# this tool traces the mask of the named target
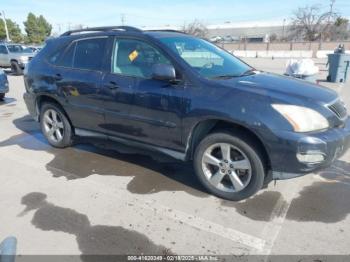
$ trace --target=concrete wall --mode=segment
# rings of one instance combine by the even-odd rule
[[[222,47],[240,57],[267,57],[284,58],[288,57],[301,58],[323,58],[327,57],[327,54],[332,53],[337,48],[340,43],[345,45],[345,50],[350,50],[350,41],[345,41],[343,42],[297,42],[267,43],[241,43],[219,44]]]

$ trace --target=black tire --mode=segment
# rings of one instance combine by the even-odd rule
[[[5,94],[4,93],[0,93],[0,101],[3,101],[5,97]]]
[[[19,65],[18,62],[14,61],[12,61],[11,64],[11,72],[15,75],[21,75],[23,74],[23,70],[22,69]]]
[[[73,139],[74,135],[72,126],[70,122],[64,112],[60,107],[60,106],[54,103],[44,103],[41,108],[40,113],[40,122],[41,128],[43,133],[50,145],[57,148],[65,148],[71,146],[73,143]],[[63,124],[63,136],[62,140],[58,142],[53,140],[50,138],[45,130],[44,124],[44,120],[43,118],[46,111],[48,111],[49,110],[53,110],[56,112],[60,119]]]
[[[224,132],[212,133],[203,139],[196,148],[194,158],[194,166],[195,172],[199,180],[206,189],[212,194],[224,199],[235,201],[239,201],[248,198],[258,192],[263,186],[265,174],[264,161],[263,156],[259,150],[254,144],[256,144],[249,138],[239,133],[222,131]],[[202,168],[202,158],[207,148],[217,143],[227,143],[233,145],[245,154],[250,162],[251,168],[251,177],[245,188],[237,192],[227,192],[218,189],[209,182]]]

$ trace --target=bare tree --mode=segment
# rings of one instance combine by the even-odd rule
[[[193,35],[197,37],[206,38],[207,34],[208,34],[208,30],[206,26],[204,24],[197,20],[194,20],[194,21],[186,25],[186,24],[183,26],[182,31],[184,31],[186,33]]]
[[[333,22],[337,15],[333,11],[321,13],[319,6],[306,6],[306,7],[298,9],[294,14],[291,25],[290,30],[291,35],[293,39],[300,39],[308,41],[314,41],[320,39],[329,38],[330,33]]]

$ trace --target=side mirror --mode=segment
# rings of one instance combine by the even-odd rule
[[[171,81],[176,79],[176,74],[175,69],[172,65],[166,64],[154,64],[152,68],[152,78],[158,80],[167,81]]]

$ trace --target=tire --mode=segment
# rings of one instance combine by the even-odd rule
[[[19,65],[18,62],[14,61],[12,61],[11,64],[11,72],[15,75],[21,75],[23,74],[23,70],[22,69]]]
[[[5,94],[4,93],[0,93],[0,101],[3,101],[5,97]]]
[[[195,151],[194,158],[194,166],[195,172],[199,180],[208,191],[214,195],[227,200],[238,201],[248,198],[258,192],[263,186],[265,174],[264,161],[263,156],[250,138],[238,133],[224,131],[211,134],[206,137],[200,142]],[[230,152],[228,157],[223,157],[224,152]],[[215,161],[210,158],[205,157],[211,152],[209,155],[214,157]],[[225,158],[229,158],[228,163],[225,162]],[[219,159],[219,165],[216,164]],[[229,150],[226,149],[228,144]],[[213,161],[214,165],[210,164]],[[236,169],[239,167],[243,169]]]
[[[67,117],[61,108],[57,104],[51,103],[44,103],[41,108],[40,113],[40,120],[41,128],[43,133],[50,145],[57,148],[65,148],[71,146],[73,143],[73,131],[72,126],[69,121]],[[47,118],[48,116],[51,120],[51,125],[49,122]],[[56,117],[53,116],[56,114]],[[59,131],[60,137],[58,134]]]

